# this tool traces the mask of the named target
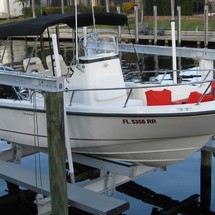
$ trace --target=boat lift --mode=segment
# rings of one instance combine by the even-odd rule
[[[78,154],[73,154],[73,162],[79,163],[100,169],[101,173],[99,177],[91,181],[89,180],[80,184],[75,184],[67,183],[68,201],[69,205],[92,214],[119,214],[128,209],[129,203],[110,196],[114,193],[116,187],[133,179],[155,168],[129,163],[125,163],[110,161]],[[0,153],[0,178],[1,178],[13,184],[16,184],[38,193],[36,201],[38,209],[38,214],[51,213],[50,184],[48,175],[43,175],[39,177],[35,178],[35,172],[23,167],[19,164],[22,157],[25,157],[40,152],[36,148],[25,146],[17,146],[13,147]],[[38,184],[42,184],[42,187],[38,187]]]
[[[89,213],[96,214],[119,214],[129,209],[129,203],[125,201],[111,197],[115,190],[116,186],[131,180],[155,168],[136,164],[104,160],[99,158],[86,156],[72,153],[70,146],[68,151],[68,133],[66,123],[65,110],[62,98],[64,87],[64,80],[60,75],[53,77],[47,77],[37,74],[28,74],[20,72],[13,72],[0,71],[0,84],[15,86],[45,92],[46,98],[46,111],[48,115],[51,104],[50,100],[55,101],[53,98],[60,97],[60,101],[54,103],[63,104],[56,107],[56,113],[62,113],[53,117],[55,119],[61,114],[58,122],[50,124],[55,124],[64,119],[64,131],[54,131],[54,133],[60,133],[57,138],[61,141],[55,141],[55,138],[50,137],[50,131],[48,131],[48,149],[43,149],[36,147],[25,146],[14,143],[11,144],[11,148],[0,152],[0,177],[6,181],[26,188],[37,193],[35,203],[37,204],[38,214],[58,214],[58,212],[62,214],[68,214],[68,204]],[[69,163],[69,173],[74,175],[73,162],[77,163],[95,168],[100,170],[100,176],[93,180],[78,184],[70,178],[72,183],[66,183],[66,159]],[[22,158],[40,152],[48,153],[49,159],[49,175],[41,175],[38,177],[35,172],[25,168],[20,165]],[[53,42],[56,46],[56,37],[53,37]],[[67,151],[67,160],[66,157],[63,148]],[[58,55],[57,45],[56,47],[55,54]],[[50,125],[49,121],[47,117],[47,125]],[[54,202],[55,197],[56,195],[58,200]],[[54,127],[48,130],[54,130]],[[52,173],[53,169],[57,170]],[[37,187],[40,183],[41,187]],[[53,97],[51,99],[46,97]],[[56,143],[57,147],[54,146]]]
[[[155,168],[131,163],[117,162],[79,154],[72,154],[72,161],[80,164],[89,166],[100,170],[100,176],[90,181],[88,180],[82,183],[67,183],[67,189],[69,205],[73,206],[84,211],[95,214],[119,214],[128,209],[129,203],[112,197],[111,196],[114,192],[116,187],[120,185],[136,178],[150,171],[155,170]],[[39,178],[35,179],[35,172],[23,168],[20,164],[21,158],[40,152],[44,152],[48,154],[48,149],[44,150],[37,148],[12,144],[11,149],[0,152],[0,178],[12,183],[16,184],[36,192],[38,194],[36,200],[39,215],[51,213],[50,182],[50,179],[48,175],[43,175]],[[8,72],[0,71],[0,84],[10,85],[15,86],[48,92],[63,92],[64,88],[63,77],[46,77],[33,74],[29,74],[17,72]],[[200,52],[195,52],[195,56],[192,57],[206,58],[210,55],[208,51],[205,50]],[[214,142],[210,142],[209,147],[204,149],[212,151],[215,147]],[[37,188],[41,181],[44,187]],[[190,50],[190,54],[194,53]]]
[[[100,170],[100,176],[96,179],[79,184],[73,183],[67,183],[68,201],[70,205],[87,212],[94,214],[119,214],[128,209],[129,207],[129,203],[110,196],[114,193],[116,187],[154,169],[154,168],[136,164],[112,161],[102,159],[90,156],[87,156],[79,154],[73,154],[72,161],[80,164],[89,166]],[[16,184],[38,193],[35,201],[38,208],[38,214],[49,214],[53,211],[51,209],[50,186],[50,179],[48,175],[42,175],[41,177],[35,178],[35,172],[22,167],[20,164],[22,158],[40,152],[49,153],[48,149],[41,149],[36,147],[24,146],[13,143],[10,149],[0,152],[0,178],[1,178],[13,184]],[[17,86],[36,90],[52,92],[63,92],[64,88],[63,78],[59,77],[45,77],[32,74],[28,74],[16,72],[2,72],[0,74],[0,83],[3,84]],[[38,187],[38,184],[42,184],[42,187]]]

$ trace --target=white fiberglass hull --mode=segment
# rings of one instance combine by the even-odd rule
[[[201,148],[205,144],[206,144],[210,136],[206,135],[204,136],[191,137],[181,138],[175,138],[160,140],[146,140],[145,142],[141,142],[137,143],[138,142],[129,143],[121,145],[122,144],[116,145],[109,145],[101,147],[97,147],[77,148],[74,149],[75,152],[96,155],[107,159],[116,160],[122,160],[129,161],[137,163],[141,163],[148,166],[159,167],[171,165],[179,162],[184,160],[193,154]]]
[[[93,112],[80,107],[75,108],[71,107],[67,109],[67,115],[69,138],[73,152],[88,154],[110,159],[138,162],[151,166],[164,166],[176,163],[187,158],[198,150],[207,143],[210,137],[214,134],[215,122],[215,111],[203,111],[195,112],[195,106],[193,106],[193,111],[182,110],[176,113],[162,113],[162,108],[166,107],[160,107],[161,113],[154,114],[155,108],[151,107],[151,113],[140,111],[144,107],[127,108],[120,111],[108,111],[101,112],[102,108],[98,108],[96,112]],[[19,144],[37,147],[47,147],[46,115],[44,109],[38,109],[35,113],[26,101],[13,101],[1,106],[0,117],[0,138],[9,142],[14,142]],[[177,106],[173,106],[177,110]],[[201,110],[200,106],[197,110]]]

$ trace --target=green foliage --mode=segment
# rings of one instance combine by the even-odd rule
[[[39,0],[35,0],[35,5],[37,6],[41,6],[41,1]]]
[[[132,2],[126,2],[122,4],[122,12],[123,12],[127,14],[133,13],[134,12],[134,8],[135,4]]]
[[[61,7],[45,7],[44,10],[45,14],[48,15],[58,14],[62,13],[62,11]]]
[[[32,12],[31,8],[27,7],[23,7],[22,10],[23,16],[26,17],[32,17]]]
[[[157,7],[157,12],[158,16],[170,16],[171,14],[171,4],[170,0],[144,0],[144,14],[147,16],[152,16],[153,14],[153,6],[156,5]],[[175,0],[175,15],[176,13],[176,8],[179,4],[181,7],[182,15],[192,15],[193,11],[193,4],[191,0]]]
[[[193,6],[192,1],[188,0],[183,0],[183,1],[181,5],[181,9],[182,15],[192,15],[193,13]]]
[[[193,12],[196,13],[203,13],[204,12],[204,8],[205,0],[193,0]]]
[[[56,7],[60,7],[61,3],[61,0],[52,0],[51,2],[51,6]]]
[[[28,0],[14,0],[14,3],[18,3],[24,7],[24,6],[28,4]]]
[[[148,0],[144,0],[144,15],[148,16],[152,16],[153,14],[153,5],[152,1]]]
[[[157,0],[157,12],[158,16],[170,16],[171,14],[171,7],[170,0],[163,0],[161,1]]]
[[[95,12],[105,12],[106,11],[106,7],[104,6],[95,6],[94,9]],[[89,7],[89,11],[91,11],[91,7]],[[82,12],[82,11],[81,10],[81,12]]]
[[[58,14],[62,13],[62,8],[60,7],[35,7],[35,11],[36,17],[37,17],[44,14],[49,15]],[[78,6],[78,11],[82,13],[90,12],[92,11],[91,6],[82,5],[82,4]],[[29,7],[24,7],[22,10],[24,17],[32,17],[32,9]],[[106,6],[95,6],[94,9],[95,12],[106,12]],[[64,9],[65,13],[74,13],[74,6],[65,6]],[[110,12],[116,12],[116,6],[110,6]]]

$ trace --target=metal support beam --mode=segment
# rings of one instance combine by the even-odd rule
[[[18,145],[20,146],[13,147],[9,149],[1,151],[0,154],[0,160],[7,161],[14,161],[14,155],[18,154],[17,153],[17,149],[20,149],[20,147],[22,148],[21,152],[21,156],[22,158],[39,152],[39,150],[35,147],[22,146]],[[19,151],[20,153],[20,150]]]
[[[91,156],[84,155],[80,154],[73,153],[73,158],[74,162],[92,167],[106,171],[129,177],[130,178],[134,178],[141,174],[143,171],[144,173],[149,171],[155,169],[154,167],[149,167],[142,165],[138,165],[133,163],[121,162],[107,160]]]
[[[46,77],[42,75],[36,74],[30,73],[32,74],[28,74],[20,72],[11,72],[10,70],[10,73],[4,71],[0,71],[0,84],[1,84],[20,87],[49,92],[60,92],[64,91],[64,79],[61,77]]]
[[[146,45],[130,44],[125,44],[121,43],[120,45],[119,43],[119,51],[123,52],[136,53],[149,54],[163,56],[172,56],[172,49],[171,47],[161,46]],[[211,49],[192,48],[184,47],[177,47],[176,50],[176,56],[179,57],[189,58],[198,59],[202,59],[215,60],[215,50]]]

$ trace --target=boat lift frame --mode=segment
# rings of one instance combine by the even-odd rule
[[[73,162],[83,164],[92,167],[100,169],[101,172],[99,177],[93,180],[84,182],[80,184],[73,184],[67,183],[68,190],[68,199],[70,206],[73,206],[77,208],[93,214],[119,214],[129,208],[129,203],[110,196],[115,192],[116,187],[152,170],[155,168],[129,163],[125,163],[105,160],[94,157],[77,154],[73,154]],[[0,178],[1,178],[11,183],[19,185],[38,193],[36,197],[36,201],[38,210],[38,215],[47,214],[51,214],[51,205],[50,190],[49,177],[46,175],[39,176],[35,178],[35,172],[20,166],[21,158],[29,156],[39,152],[48,153],[47,149],[42,150],[34,147],[17,145],[13,144],[11,148],[4,151],[0,152]],[[42,187],[39,187],[38,184],[42,184]],[[96,203],[100,202],[100,204]]]
[[[136,178],[150,171],[155,170],[155,168],[131,163],[117,162],[79,154],[73,154],[73,161],[82,164],[96,168],[100,170],[100,177],[96,178],[96,179],[79,184],[68,184],[68,196],[69,204],[78,208],[94,214],[118,214],[128,209],[129,203],[109,196],[114,193],[116,187],[120,185]],[[15,184],[17,184],[32,190],[38,192],[38,188],[35,181],[33,180],[35,177],[35,173],[25,169],[19,165],[22,157],[26,157],[39,152],[43,152],[47,153],[47,149],[41,149],[27,146],[23,146],[13,143],[11,149],[0,152],[0,178]],[[10,85],[37,90],[49,92],[64,92],[64,85],[63,78],[59,77],[48,77],[31,74],[25,74],[17,72],[8,72],[0,71],[0,84]],[[45,182],[44,188],[40,188],[37,197],[38,214],[50,214],[51,212],[49,180],[48,176],[43,176],[42,178]],[[215,56],[215,51],[204,50],[200,52],[195,54],[195,57],[200,56],[199,58],[203,58],[203,56],[212,60],[211,56]],[[96,203],[102,199],[104,201],[101,205]],[[28,175],[27,179],[23,178],[23,175]],[[93,194],[93,201],[88,201],[91,199]],[[100,194],[105,193],[109,195]],[[12,160],[15,163],[11,163]]]
[[[66,173],[65,169],[66,157],[64,157],[64,150],[60,153],[59,160],[52,165],[51,162],[54,161],[49,159],[49,169],[56,169],[54,177],[52,172],[49,176],[45,175],[41,175],[41,177],[35,177],[35,172],[26,169],[19,165],[22,157],[31,155],[43,151],[50,155],[57,148],[52,146],[55,144],[48,144],[48,149],[44,149],[24,146],[13,143],[11,149],[0,152],[0,177],[8,182],[19,185],[38,193],[35,203],[37,204],[38,214],[54,214],[60,212],[67,214],[67,210],[68,204],[82,210],[95,214],[119,214],[128,209],[129,205],[127,202],[96,192],[95,188],[83,188],[72,181],[74,184],[68,183],[66,185]],[[7,85],[45,92],[46,97],[46,103],[50,103],[46,105],[47,113],[48,114],[51,99],[53,93],[60,93],[58,97],[62,99],[64,88],[64,79],[58,74],[54,77],[47,77],[36,74],[29,74],[12,71],[13,72],[0,71],[0,84]],[[113,174],[119,175],[118,174],[122,168],[118,165],[115,172],[111,173],[114,168],[107,168],[109,165],[96,159],[94,162],[91,157],[91,164],[101,163],[99,165],[102,170],[102,177],[99,178],[104,181],[100,185],[99,191],[108,190],[109,195],[114,192],[116,185],[116,180],[113,181]],[[64,129],[65,136],[60,134],[57,138],[62,137],[66,144],[62,145],[63,140],[57,147],[64,147],[67,152],[67,157],[69,164],[69,173],[74,175],[74,169],[71,170],[70,163],[73,167],[73,161],[71,149],[68,150],[68,144],[66,134],[68,134],[66,122],[66,116],[64,104],[56,108],[60,109],[57,112],[64,112]],[[52,199],[58,199],[54,196],[50,197],[48,196],[53,195],[62,195],[60,203],[56,206],[57,202]],[[131,166],[127,166],[127,171],[126,176],[129,181],[130,172],[134,172]],[[82,157],[82,164],[85,160],[85,165],[89,165],[89,160]],[[56,35],[53,35],[52,39],[54,44],[56,45]],[[58,51],[55,45],[54,54],[58,56]],[[55,186],[59,186],[56,193],[53,191]],[[50,130],[48,133],[48,143],[52,140],[49,136]],[[150,169],[147,168],[141,171],[142,174]],[[38,184],[44,185],[38,189]],[[59,114],[59,121],[63,114]],[[58,73],[60,73],[60,68],[58,68]],[[58,165],[57,163],[61,163],[63,165]],[[98,190],[98,181],[96,187]],[[122,182],[123,178],[118,181]],[[63,167],[63,171],[59,170]],[[64,175],[59,177],[58,175]],[[53,178],[59,178],[56,180]],[[77,154],[76,158],[79,157]],[[66,192],[65,195],[62,193]],[[60,103],[63,102],[59,100]]]
[[[172,48],[169,46],[165,46],[145,45],[137,44],[127,43],[120,43],[119,46],[119,51],[124,52],[134,53],[143,54],[148,54],[162,56],[172,56]],[[205,49],[199,48],[180,47],[176,47],[176,56],[179,57],[188,58],[208,60],[215,60],[215,50],[206,48]]]
[[[128,209],[129,203],[112,197],[110,196],[114,193],[116,187],[150,171],[156,168],[152,167],[147,167],[147,166],[130,163],[119,162],[107,160],[94,157],[77,154],[73,154],[73,162],[75,162],[95,168],[100,169],[100,176],[92,181],[88,181],[80,186],[81,185],[67,183],[68,200],[70,205],[82,210],[95,214],[119,214]],[[35,147],[25,146],[13,143],[10,149],[0,152],[0,178],[1,178],[11,183],[16,184],[39,193],[36,198],[36,201],[38,209],[38,214],[50,214],[51,212],[50,185],[48,176],[43,176],[35,182],[35,173],[20,166],[21,158],[40,152],[48,153],[48,150]],[[64,83],[62,77],[48,77],[32,74],[28,74],[16,72],[10,72],[0,71],[0,84],[10,85],[47,92],[64,92]],[[37,184],[40,184],[40,179],[44,187],[38,189]],[[100,194],[102,193],[108,194],[109,195]],[[88,199],[94,199],[91,201]]]

